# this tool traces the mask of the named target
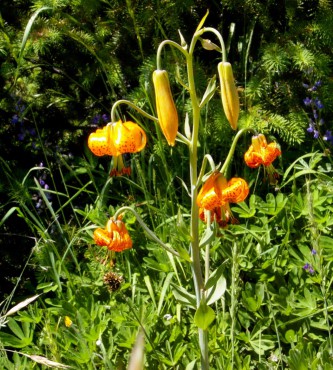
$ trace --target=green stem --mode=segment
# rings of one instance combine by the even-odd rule
[[[227,55],[224,41],[221,34],[215,29],[210,27],[206,27],[199,31],[201,35],[202,34],[206,32],[211,32],[215,34],[218,38],[221,46],[222,54],[222,61],[225,62],[227,61]]]
[[[231,369],[235,368],[234,367],[235,353],[235,340],[234,336],[236,320],[236,306],[237,302],[236,302],[238,286],[238,256],[237,245],[235,241],[233,246],[232,253],[232,273],[231,280],[232,278],[231,285],[231,305],[230,309],[231,327],[230,336],[232,349],[231,358]]]
[[[220,171],[222,174],[226,175],[227,170],[230,162],[234,154],[236,147],[237,143],[239,139],[244,133],[248,131],[254,133],[256,132],[254,130],[250,128],[245,128],[247,129],[242,129],[238,131],[234,138],[227,157]]]
[[[139,215],[133,208],[126,206],[124,206],[117,210],[115,214],[114,213],[114,218],[117,219],[117,218],[121,213],[125,211],[129,211],[134,215],[136,219],[144,230],[152,240],[159,244],[160,246],[168,252],[180,258],[180,254],[178,252],[171,248],[157,237],[157,235],[151,230],[149,228],[142,219]]]
[[[147,118],[156,122],[158,122],[158,118],[154,117],[135,105],[135,104],[129,101],[125,100],[117,100],[113,105],[111,111],[111,122],[115,122],[117,121],[116,116],[116,108],[121,104],[125,104],[129,106],[139,112],[139,113]]]
[[[210,243],[207,243],[205,253],[205,283],[206,283],[209,277],[210,271]],[[212,212],[208,211],[207,220],[207,227],[206,225],[207,230],[211,229],[211,213]]]
[[[197,184],[199,186],[202,179],[205,173],[206,166],[208,161],[211,167],[211,171],[215,171],[216,169],[216,167],[213,159],[210,154],[206,154],[203,159],[203,160],[200,172],[198,177]]]
[[[164,40],[161,44],[160,42],[157,52],[157,69],[161,70],[162,69],[161,65],[161,53],[164,46],[169,45],[174,47],[180,51],[184,54],[187,59],[189,55],[188,53],[182,46],[175,42],[170,40]]]
[[[197,150],[200,116],[200,108],[198,99],[196,94],[193,65],[193,54],[195,45],[198,39],[199,35],[194,35],[186,58],[187,62],[188,81],[190,97],[192,105],[193,123],[192,132],[192,136],[189,148],[190,166],[191,200],[191,223],[190,227],[191,239],[191,247],[192,271],[197,303],[197,307],[199,307],[204,289],[204,281],[200,261],[199,236],[199,211],[197,203],[198,180],[197,171],[198,158],[197,157]],[[198,328],[199,344],[201,355],[201,370],[209,370],[208,341],[208,331]]]

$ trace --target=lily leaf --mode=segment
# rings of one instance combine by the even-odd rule
[[[206,104],[207,104],[214,94],[216,89],[216,77],[214,74],[214,77],[210,79],[210,80],[207,87],[205,92],[200,103],[200,108],[201,108]]]
[[[206,19],[209,14],[209,10],[208,9],[205,15],[201,20],[196,30],[197,33],[203,26]]]

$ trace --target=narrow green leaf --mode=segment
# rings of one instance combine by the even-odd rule
[[[172,284],[173,288],[173,290],[172,292],[177,301],[190,307],[195,308],[196,304],[196,300],[195,296],[191,294],[185,289],[183,287]]]
[[[209,14],[209,10],[208,9],[205,15],[201,20],[196,30],[197,33],[202,27],[203,26],[206,19]]]
[[[166,277],[164,281],[160,296],[160,297],[157,310],[157,315],[159,315],[162,308],[162,307],[166,293],[170,285],[172,279],[174,275],[173,271],[172,273],[171,271]]]
[[[13,318],[9,318],[8,322],[8,326],[15,335],[22,340],[23,338],[24,340],[25,336],[21,328],[18,324]]]
[[[26,339],[22,340],[18,339],[17,337],[10,334],[4,333],[5,332],[0,332],[0,341],[3,346],[6,347],[22,348],[30,344],[31,343],[26,343]]]
[[[10,208],[1,220],[0,223],[0,228],[4,222],[16,211],[18,210],[18,207],[14,207]]]
[[[212,226],[211,228],[206,228],[206,229],[199,243],[199,247],[201,248],[206,245],[208,244],[214,239],[215,235],[215,231]]]
[[[151,283],[150,278],[147,274],[144,278],[144,280],[146,284],[148,291],[151,297],[155,307],[157,307],[155,297],[154,291]]]
[[[224,276],[220,276],[217,282],[213,287],[208,290],[207,299],[207,304],[210,305],[217,301],[219,299],[223,296],[226,290],[226,280]]]
[[[185,132],[185,135],[190,141],[192,136],[191,132],[191,129],[189,120],[189,116],[187,112],[185,118],[184,130]]]
[[[200,103],[200,108],[204,107],[210,100],[214,95],[216,88],[216,77],[214,74],[213,78],[211,78],[209,82],[205,92]]]
[[[22,61],[25,47],[34,22],[37,17],[41,12],[53,8],[46,6],[45,6],[35,11],[29,20],[25,29],[25,30],[22,41],[21,42],[20,50],[18,58],[18,62],[17,71],[19,70],[21,62]]]

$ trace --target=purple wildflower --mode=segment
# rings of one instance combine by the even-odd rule
[[[333,144],[333,136],[331,131],[330,130],[326,130],[325,135],[324,133],[323,140],[324,140],[331,143],[332,146]]]
[[[317,253],[317,251],[313,248],[311,251],[311,253],[312,255],[316,255]]]
[[[312,99],[308,97],[306,97],[303,101],[306,106],[310,106],[312,103]]]
[[[36,130],[34,128],[30,128],[29,130],[28,128],[28,131],[31,136],[35,136],[36,134]]]
[[[109,116],[107,114],[103,114],[102,116],[102,120],[105,122],[109,122]]]
[[[321,101],[317,98],[315,100],[315,104],[318,109],[323,109],[324,107],[324,106]]]
[[[307,130],[309,133],[313,133],[315,129],[315,125],[313,121],[311,120],[310,119],[309,128],[308,126]]]
[[[315,271],[312,266],[311,264],[307,263],[303,266],[303,269],[311,274],[313,274]]]
[[[102,115],[98,114],[94,116],[92,120],[93,125],[94,124],[98,124],[101,118],[101,116]]]
[[[19,133],[18,135],[18,139],[19,141],[23,141],[25,137],[25,133]]]
[[[328,130],[325,132],[325,136],[324,134],[323,138],[325,141],[329,141],[331,139],[332,135],[331,131],[329,130]]]
[[[13,115],[13,116],[11,120],[11,123],[14,124],[18,123],[20,120],[18,115],[17,114]]]

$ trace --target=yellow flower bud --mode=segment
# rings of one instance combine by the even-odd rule
[[[231,64],[228,62],[220,62],[218,65],[218,71],[220,80],[221,90],[222,103],[225,114],[232,128],[232,129],[236,130],[237,128],[238,119],[240,106],[239,105],[239,99],[238,94],[233,75]]]
[[[167,71],[163,70],[155,70],[153,73],[153,82],[155,90],[156,105],[157,113],[158,118],[161,129],[169,145],[174,146],[176,137],[178,130],[178,115],[175,104],[172,97],[168,75]]]

